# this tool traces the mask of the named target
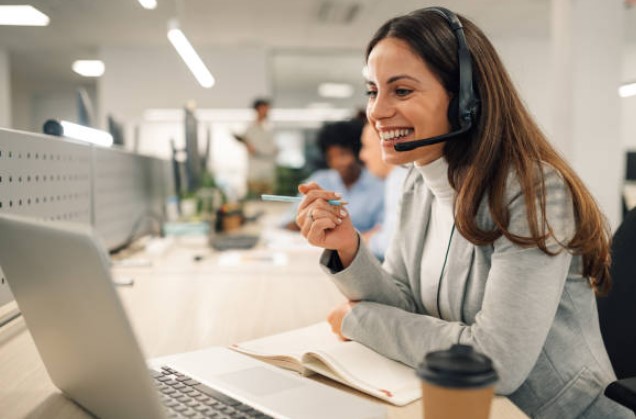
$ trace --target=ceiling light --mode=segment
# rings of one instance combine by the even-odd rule
[[[169,21],[168,32],[168,38],[199,83],[205,88],[211,88],[215,83],[214,78],[188,40],[178,26],[178,22],[175,20]]]
[[[620,87],[619,88],[619,95],[624,98],[626,97],[635,96],[636,94],[636,82],[631,82],[633,83],[628,83],[624,84]]]
[[[318,94],[323,97],[330,98],[347,98],[352,96],[354,92],[354,89],[352,85],[344,83],[321,83],[318,88]]]
[[[59,121],[51,119],[45,122],[43,129],[44,133],[52,135],[68,137],[77,140],[83,141],[100,146],[109,147],[113,145],[113,138],[110,133],[63,120]]]
[[[87,77],[99,77],[104,74],[105,68],[104,63],[100,60],[76,60],[72,66],[73,71],[82,76]]]
[[[157,6],[157,1],[155,0],[138,0],[138,1],[141,5],[143,8],[151,10],[156,8]]]
[[[28,5],[5,5],[0,7],[0,25],[31,26],[47,26],[50,20],[49,17],[32,6]]]

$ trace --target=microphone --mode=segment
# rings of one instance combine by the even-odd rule
[[[414,149],[435,144],[446,141],[466,133],[471,129],[472,125],[470,122],[463,127],[458,130],[454,131],[441,135],[425,139],[421,139],[417,140],[400,143],[394,145],[394,149],[399,152],[408,151],[414,150]]]

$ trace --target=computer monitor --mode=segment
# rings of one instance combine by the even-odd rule
[[[199,187],[201,178],[202,170],[201,158],[199,154],[198,145],[198,122],[193,109],[186,106],[184,118],[185,140],[186,162],[186,166],[187,188],[188,192],[193,192]]]
[[[115,145],[124,146],[124,139],[123,128],[121,124],[110,114],[107,116],[108,132],[112,135],[113,139],[113,144]]]
[[[636,151],[630,151],[626,153],[626,165],[625,180],[636,181]]]
[[[90,98],[85,88],[78,88],[76,91],[76,97],[78,124],[89,127],[93,127],[94,119],[94,109]]]

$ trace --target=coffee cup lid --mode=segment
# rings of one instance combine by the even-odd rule
[[[474,350],[471,346],[457,344],[446,350],[429,352],[417,369],[416,373],[421,379],[433,384],[445,387],[457,387],[461,388],[476,387],[484,387],[496,382],[498,378],[497,374],[492,365],[492,361],[486,356]]]

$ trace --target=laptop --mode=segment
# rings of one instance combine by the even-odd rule
[[[108,254],[89,227],[58,222],[41,221],[3,213],[0,217],[0,264],[51,380],[66,396],[94,415],[101,418],[197,418],[212,417],[245,418],[386,418],[386,406],[275,367],[223,347],[216,347],[145,361],[112,281]]]

